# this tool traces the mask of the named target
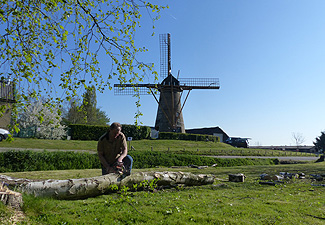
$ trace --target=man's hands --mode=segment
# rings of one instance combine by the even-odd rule
[[[111,166],[106,167],[107,174],[108,173],[114,173],[119,174],[123,173],[123,167],[124,169],[123,162],[121,162],[117,161],[112,168]]]
[[[118,159],[117,157],[117,161],[115,162],[123,164],[123,162],[122,162],[125,156],[122,157],[121,155]]]

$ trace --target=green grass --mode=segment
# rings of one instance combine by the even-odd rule
[[[29,149],[31,148],[45,150],[49,150],[53,149],[55,150],[59,149],[66,150],[85,150],[96,151],[97,146],[97,142],[95,141],[90,141],[60,140],[36,139],[37,138],[35,138],[14,138],[14,141],[11,142],[5,141],[0,142],[0,147],[11,148],[18,148]]]
[[[218,185],[195,188],[186,188],[182,190],[176,190],[160,191],[156,193],[140,192],[127,194],[126,196],[114,195],[99,196],[99,197],[85,200],[71,201],[61,201],[41,199],[26,197],[26,202],[30,206],[25,208],[25,212],[28,216],[29,222],[33,224],[143,224],[323,224],[323,220],[314,217],[324,218],[323,192],[318,188],[314,188],[312,192],[307,184],[297,184],[294,186],[300,189],[296,190],[286,187],[278,187],[262,186],[257,183],[251,183],[237,184],[233,183],[219,186]]]
[[[156,192],[126,192],[111,194],[83,200],[71,201],[62,201],[50,199],[35,198],[31,196],[24,195],[24,212],[26,217],[21,224],[198,224],[324,224],[325,214],[325,208],[324,197],[325,187],[311,186],[311,179],[290,181],[283,185],[271,186],[265,186],[258,183],[259,175],[263,173],[274,174],[281,172],[303,172],[307,174],[325,174],[325,163],[307,163],[305,164],[298,164],[267,166],[245,166],[217,168],[211,167],[201,170],[190,168],[166,168],[136,169],[132,171],[179,171],[196,173],[211,174],[215,175],[217,181],[212,185],[197,187],[180,187],[176,189],[163,190]],[[286,152],[274,150],[244,149],[238,149],[222,143],[185,141],[167,140],[143,140],[130,142],[137,151],[154,151],[185,154],[214,155],[268,155],[273,156],[296,155],[296,152]],[[1,142],[0,147],[29,149],[34,148],[45,150],[85,150],[96,152],[97,141],[80,141],[29,139],[16,138],[13,143]],[[10,173],[2,173],[17,178],[42,179],[67,179],[93,177],[101,175],[101,169],[42,171]],[[0,223],[5,223],[14,212],[0,203]],[[243,173],[247,176],[245,183],[234,183],[228,182],[228,174]]]
[[[157,151],[167,153],[187,154],[208,155],[236,155],[251,156],[249,155],[258,156],[314,156],[314,154],[276,150],[248,149],[233,147],[224,143],[208,142],[185,141],[179,140],[137,140],[135,141],[131,141],[128,145],[132,145],[135,149],[135,151]],[[92,152],[96,152],[97,146],[97,141],[87,141],[65,140],[52,140],[38,139],[16,138],[11,143],[4,141],[0,143],[0,147],[13,148],[21,148],[26,149],[35,148],[43,150],[73,150],[77,151],[86,150]]]
[[[325,163],[317,163],[265,166],[245,166],[226,168],[209,168],[205,169],[181,168],[176,169],[166,168],[154,168],[145,170],[161,171],[180,171],[196,173],[212,174],[216,175],[216,182],[212,185],[196,187],[182,187],[154,192],[124,192],[100,196],[82,200],[70,201],[36,198],[24,195],[24,210],[26,217],[23,223],[28,224],[324,224],[325,214],[325,203],[324,199],[325,187],[311,185],[313,181],[309,180],[308,175],[316,173],[320,174],[325,173]],[[11,173],[4,174],[15,177],[35,179],[63,179],[100,176],[100,169],[87,170],[43,171]],[[279,172],[305,172],[308,178],[303,180],[289,180],[284,184],[273,186],[261,185],[257,182],[261,173],[279,174]],[[234,173],[244,173],[247,177],[244,183],[238,183],[228,182],[228,175]],[[0,206],[0,214],[5,217],[1,211]],[[134,170],[135,172],[144,170]]]
[[[89,141],[67,140],[53,140],[39,139],[19,138],[15,138],[13,142],[10,143],[5,141],[0,142],[0,147],[13,148],[30,148],[47,149],[45,150],[54,149],[80,150],[85,150],[96,151],[97,147],[97,141]],[[169,148],[174,151],[179,150],[188,150],[207,149],[236,149],[229,145],[223,143],[207,142],[184,141],[176,140],[144,140],[137,140],[128,142],[128,146],[130,144],[137,150],[141,151],[145,150],[145,151],[153,149],[155,151],[168,151],[168,147]]]
[[[223,179],[228,179],[228,174],[235,173],[243,173],[248,176],[247,180],[254,179],[263,173],[273,174],[277,174],[280,172],[303,172],[307,174],[325,174],[325,162],[320,163],[316,163],[310,162],[311,163],[299,164],[290,164],[268,165],[243,166],[231,167],[208,167],[203,169],[199,169],[184,167],[178,168],[156,167],[158,168],[135,169],[131,170],[134,172],[151,171],[178,171],[189,172],[197,174],[203,173],[204,174],[212,174],[216,176],[216,178]],[[86,169],[84,170],[65,170],[39,171],[17,172],[13,172],[1,173],[9,176],[20,178],[37,179],[67,179],[84,178],[97,176],[101,176],[101,169]]]

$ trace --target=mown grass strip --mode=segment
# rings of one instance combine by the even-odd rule
[[[133,147],[136,152],[141,151],[154,151],[166,153],[201,155],[229,155],[252,156],[269,156],[273,157],[282,156],[314,156],[314,154],[301,152],[297,152],[277,150],[254,149],[236,148],[224,143],[214,142],[193,141],[173,140],[152,140],[144,139],[142,140],[137,140],[128,142],[129,151]],[[0,148],[11,149],[13,150],[17,148],[22,149],[54,150],[73,150],[77,151],[82,150],[86,150],[90,152],[96,153],[97,145],[97,141],[88,141],[66,140],[49,140],[41,139],[19,138],[15,138],[14,142],[0,142]]]

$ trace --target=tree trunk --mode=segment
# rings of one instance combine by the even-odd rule
[[[89,178],[61,180],[48,180],[38,181],[26,179],[17,179],[2,175],[0,175],[0,181],[10,185],[8,186],[18,188],[18,191],[40,197],[52,197],[58,199],[82,199],[96,196],[115,191],[113,186],[120,188],[124,186],[129,188],[132,190],[142,185],[145,180],[152,185],[150,186],[157,185],[159,187],[171,187],[179,185],[193,186],[211,184],[215,181],[213,175],[203,175],[205,174],[196,175],[191,173],[175,172],[138,172],[132,174],[130,176],[123,178],[115,174],[109,174],[107,175]]]

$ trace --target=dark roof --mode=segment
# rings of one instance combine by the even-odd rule
[[[190,129],[186,129],[186,133],[201,134],[213,135],[215,133],[219,133],[223,134],[228,138],[229,136],[219,127],[211,127],[209,128],[200,128]]]
[[[176,86],[180,85],[178,80],[173,76],[171,74],[165,78],[162,82],[162,85],[178,85]]]

